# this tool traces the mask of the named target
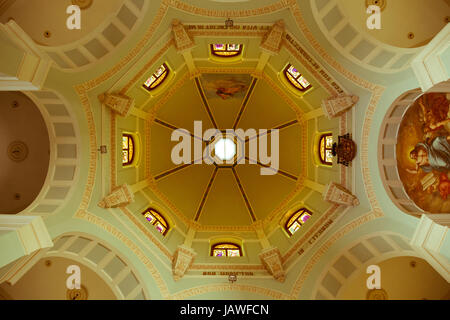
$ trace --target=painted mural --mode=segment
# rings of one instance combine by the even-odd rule
[[[417,99],[404,115],[399,130],[396,151],[399,175],[401,180],[408,195],[419,207],[428,212],[437,213],[450,213],[450,113],[449,106],[450,94],[440,93],[428,93]]]
[[[203,74],[201,78],[202,86],[204,91],[207,98],[212,99],[219,97],[224,100],[235,98],[243,98],[245,95],[250,85],[251,81],[251,76],[247,74]]]

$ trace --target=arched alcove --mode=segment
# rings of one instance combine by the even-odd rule
[[[336,299],[345,300],[351,300],[378,299],[382,297],[388,300],[448,300],[450,292],[450,284],[437,273],[430,264],[421,258],[409,256],[399,256],[397,257],[389,258],[379,262],[377,264],[381,272],[381,289],[383,294],[370,295],[369,290],[366,284],[366,280],[371,275],[366,273],[366,270],[358,270],[354,277],[343,286]]]
[[[436,92],[432,89],[424,94],[419,88],[404,93],[392,104],[386,115],[381,128],[378,146],[378,158],[381,177],[387,192],[392,201],[403,211],[415,216],[419,216],[424,213],[443,214],[448,213],[450,209],[450,199],[448,195],[450,190],[449,173],[450,162],[449,145],[450,136],[449,95],[445,92]]]
[[[106,7],[101,1],[92,0],[90,5],[82,5],[88,1],[81,2],[68,0],[55,2],[48,0],[43,1],[37,0],[16,0],[9,5],[3,6],[0,12],[0,19],[1,27],[40,56],[52,60],[59,68],[73,70],[88,66],[97,62],[122,44],[143,20],[149,2],[142,0],[111,0]],[[74,12],[67,13],[68,7],[73,4],[80,4],[81,29],[69,29],[66,23],[68,19]],[[30,14],[38,11],[40,14]]]
[[[0,165],[2,169],[0,173],[0,214],[16,214],[28,207],[38,196],[46,180],[50,159],[50,144],[49,133],[44,119],[39,109],[34,102],[23,93],[17,91],[11,92],[3,90],[0,94],[0,99],[2,106],[0,110]]]
[[[6,298],[16,300],[61,300],[78,299],[83,298],[83,300],[116,300],[117,298],[109,286],[95,271],[73,259],[66,257],[47,257],[40,260],[14,285],[10,285],[7,283],[0,284],[0,290],[7,294]],[[86,297],[80,297],[68,296],[68,289],[66,285],[66,281],[70,274],[66,273],[67,268],[73,265],[80,266],[81,286],[86,293]]]

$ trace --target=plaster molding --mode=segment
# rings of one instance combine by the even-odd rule
[[[429,216],[440,216],[437,214],[432,215],[424,214],[421,217],[414,234],[410,242],[411,245],[422,254],[425,260],[448,282],[450,282],[450,262],[448,259],[448,252],[447,257],[443,255],[442,246],[447,236],[449,228],[447,226],[439,224]],[[448,222],[450,219],[450,214],[441,214],[444,218],[438,218],[440,222],[444,221]]]
[[[135,102],[134,99],[122,94],[104,93],[98,96],[101,103],[108,107],[112,110],[117,113],[123,117],[127,117],[129,115],[130,111],[134,106]]]
[[[103,198],[98,204],[98,206],[105,209],[110,208],[123,207],[133,202],[134,202],[134,195],[130,187],[126,184],[123,185],[112,190],[110,194]]]
[[[285,25],[283,20],[278,20],[264,37],[261,44],[260,43],[260,48],[264,51],[268,52],[271,55],[277,55],[279,52],[281,48],[282,43],[282,39],[285,31]]]
[[[0,231],[2,231],[0,239],[3,243],[3,246],[8,247],[14,246],[21,249],[21,251],[16,250],[13,254],[9,253],[5,249],[0,255],[0,267],[8,264],[24,256],[26,256],[38,250],[48,248],[53,246],[53,243],[49,234],[46,226],[41,216],[30,216],[16,215],[0,214]]]
[[[325,115],[330,119],[340,116],[351,109],[359,100],[359,97],[354,95],[340,95],[340,96],[328,99],[322,101],[322,108]]]
[[[174,280],[176,281],[180,280],[191,266],[197,254],[193,249],[188,247],[184,245],[180,245],[175,252],[173,259],[172,269],[173,273]]]
[[[168,298],[170,294],[166,283],[160,274],[158,270],[144,252],[132,241],[126,236],[118,229],[105,220],[98,217],[90,213],[85,210],[78,210],[75,215],[75,217],[86,221],[102,229],[110,234],[120,241],[130,249],[135,255],[147,268],[147,269],[154,280],[164,298]]]
[[[285,282],[286,274],[283,265],[283,263],[280,251],[277,247],[272,247],[264,250],[259,254],[259,258],[260,258],[267,271],[274,277],[274,279],[280,282]]]
[[[323,195],[323,200],[340,205],[349,206],[358,206],[359,202],[358,198],[342,186],[331,181],[325,188]]]
[[[378,212],[372,211],[368,213],[355,219],[349,223],[344,226],[335,233],[315,252],[301,272],[296,279],[291,289],[290,294],[295,297],[298,298],[300,292],[306,279],[311,272],[314,266],[330,248],[337,241],[352,231],[356,228],[368,222],[378,218]]]
[[[196,287],[178,292],[170,296],[169,299],[174,300],[184,300],[200,295],[212,292],[231,292],[235,291],[253,293],[265,296],[273,300],[293,300],[293,297],[280,291],[262,287],[250,285],[243,285],[235,283],[236,284],[210,284]]]
[[[193,41],[189,36],[184,26],[180,21],[176,19],[172,21],[172,30],[177,50],[180,53],[184,52],[184,51],[192,49],[195,45]]]

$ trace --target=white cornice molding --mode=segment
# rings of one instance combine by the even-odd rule
[[[450,24],[447,24],[414,59],[411,64],[412,68],[424,93],[436,85],[439,88],[433,88],[433,91],[437,90],[450,89],[448,84],[442,89],[439,84],[446,81],[450,78],[450,65],[445,61],[450,49]]]
[[[450,282],[450,262],[441,252],[448,231],[448,227],[437,223],[435,219],[440,222],[446,222],[448,226],[450,219],[450,214],[440,214],[444,217],[435,218],[436,215],[431,215],[423,214],[418,224],[410,243],[418,251],[422,254],[424,258],[446,281]]]
[[[44,248],[52,247],[53,243],[41,216],[29,216],[7,215],[0,215],[0,232],[1,230],[0,243],[6,241],[8,242],[1,246],[2,248],[13,247],[13,243],[11,241],[15,242],[15,246],[21,248],[21,252],[8,252],[7,249],[1,251],[5,253],[0,253],[0,267],[5,265],[23,256],[28,255],[37,250]],[[13,236],[14,233],[16,237]]]

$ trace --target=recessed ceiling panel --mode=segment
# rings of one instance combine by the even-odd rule
[[[238,127],[244,129],[253,128],[257,130],[262,129],[268,129],[273,128],[290,121],[297,119],[295,112],[291,108],[267,83],[259,79],[253,93],[243,113],[240,121]]]
[[[250,225],[252,222],[250,214],[235,178],[231,169],[219,169],[211,187],[200,216],[199,223],[206,225],[214,225],[235,226]]]
[[[279,206],[282,202],[294,189],[296,185],[296,181],[280,174],[270,175],[261,175],[260,166],[252,164],[243,164],[236,166],[236,171],[241,181],[241,183],[254,210],[255,216],[260,220],[265,218],[268,214]]]
[[[194,81],[188,81],[175,93],[163,107],[158,110],[157,114],[157,118],[161,119],[166,122],[177,127],[186,129],[193,133],[194,131],[194,121],[202,121],[203,130],[213,128],[213,125],[204,106],[196,85]]]
[[[215,167],[214,165],[209,165],[203,164],[201,165],[192,165],[180,170],[157,181],[157,186],[188,219],[194,219],[196,213]]]

